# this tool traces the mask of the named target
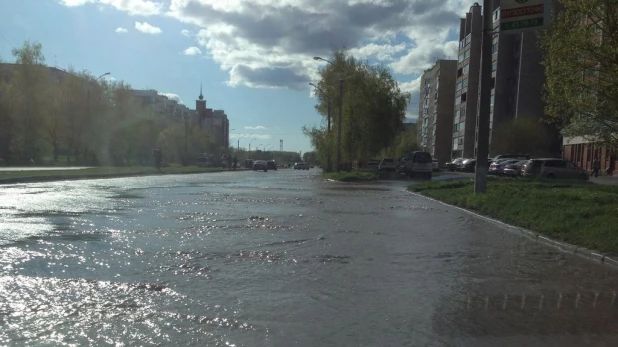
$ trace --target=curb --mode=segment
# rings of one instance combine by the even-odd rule
[[[134,173],[126,173],[94,174],[58,175],[42,176],[30,176],[2,179],[0,179],[0,186],[12,184],[36,183],[60,181],[83,180],[108,179],[119,178],[144,177],[153,176],[176,175],[205,174],[209,173],[228,172],[236,172],[233,170],[221,170],[219,171],[195,171],[191,172],[155,173],[142,173],[138,172]],[[240,172],[241,170],[235,170]]]
[[[448,204],[441,201],[406,189],[407,192],[413,195],[462,211],[484,220],[500,226],[507,231],[558,250],[564,253],[568,253],[602,264],[618,268],[618,260],[586,248],[563,242],[552,239],[533,231],[508,224],[493,218],[482,215],[470,210],[457,206]]]

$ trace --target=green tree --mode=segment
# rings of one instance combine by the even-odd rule
[[[388,68],[381,65],[376,66],[356,59],[349,55],[346,49],[334,51],[333,55],[329,60],[333,63],[327,65],[320,71],[321,79],[317,86],[324,92],[317,95],[318,103],[315,108],[323,116],[327,116],[327,105],[330,100],[333,119],[331,132],[320,129],[304,129],[305,134],[310,138],[312,144],[318,153],[321,162],[326,162],[329,153],[333,161],[336,160],[338,120],[339,97],[339,81],[342,77],[344,81],[344,96],[342,102],[343,116],[341,120],[342,146],[342,162],[350,162],[379,154],[383,149],[393,146],[395,139],[403,127],[403,122],[407,105],[410,99],[410,94],[401,91],[396,80],[392,76]]]
[[[45,59],[42,53],[42,45],[38,42],[25,41],[22,47],[12,49],[16,64],[10,76],[11,92],[8,96],[11,100],[9,112],[15,113],[19,120],[17,124],[17,133],[19,144],[19,159],[23,161],[40,158],[43,150],[41,127],[40,126],[47,110],[46,89],[50,83],[50,73],[44,63]]]
[[[545,52],[543,63],[546,73],[546,112],[561,129],[565,136],[592,136],[601,141],[608,142],[615,142],[618,131],[618,115],[615,111],[618,107],[618,51],[618,2],[603,0],[560,0],[562,10],[555,14],[551,28],[541,36],[541,45]]]
[[[491,153],[499,154],[502,153],[526,153],[544,156],[551,156],[552,152],[548,150],[551,145],[551,141],[550,134],[547,128],[547,124],[543,124],[537,119],[523,117],[511,122],[505,122],[497,126],[492,132],[492,138]],[[544,150],[548,151],[544,153],[538,152]]]

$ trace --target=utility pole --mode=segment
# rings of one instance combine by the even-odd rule
[[[489,153],[489,129],[491,86],[492,54],[493,28],[491,2],[490,0],[484,0],[483,5],[482,45],[481,57],[480,98],[480,103],[477,116],[476,153],[475,176],[474,193],[477,194],[485,193],[487,189],[488,159]]]
[[[339,75],[339,114],[337,134],[337,172],[340,172],[341,162],[341,142],[342,122],[342,118],[343,96],[343,84],[344,82],[343,75]]]
[[[184,146],[185,158],[184,160],[186,166],[188,163],[188,123],[187,118],[188,118],[186,114],[183,114],[184,121],[185,125],[185,141]]]

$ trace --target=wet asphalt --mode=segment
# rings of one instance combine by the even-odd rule
[[[404,188],[411,182],[351,183],[325,182],[317,169],[306,171],[239,172],[39,183],[0,186],[0,345],[19,346],[81,345],[304,346],[618,346],[617,270],[565,253],[510,233],[500,226],[456,209],[411,194]]]

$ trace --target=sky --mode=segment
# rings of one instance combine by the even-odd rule
[[[284,151],[311,151],[310,141],[301,133],[302,126],[321,126],[325,123],[314,107],[315,101],[309,82],[317,82],[318,71],[326,63],[313,60],[314,55],[328,58],[333,48],[346,46],[354,57],[390,67],[402,90],[412,92],[412,99],[407,111],[407,117],[414,119],[418,113],[420,75],[439,59],[457,59],[459,20],[475,1],[471,0],[18,0],[0,0],[0,61],[13,62],[11,50],[29,39],[42,43],[46,65],[88,71],[97,76],[110,72],[109,78],[129,83],[134,89],[154,89],[173,98],[194,109],[201,83],[208,108],[224,109],[230,120],[231,143],[245,147],[249,145],[279,149],[279,141],[283,140]]]

